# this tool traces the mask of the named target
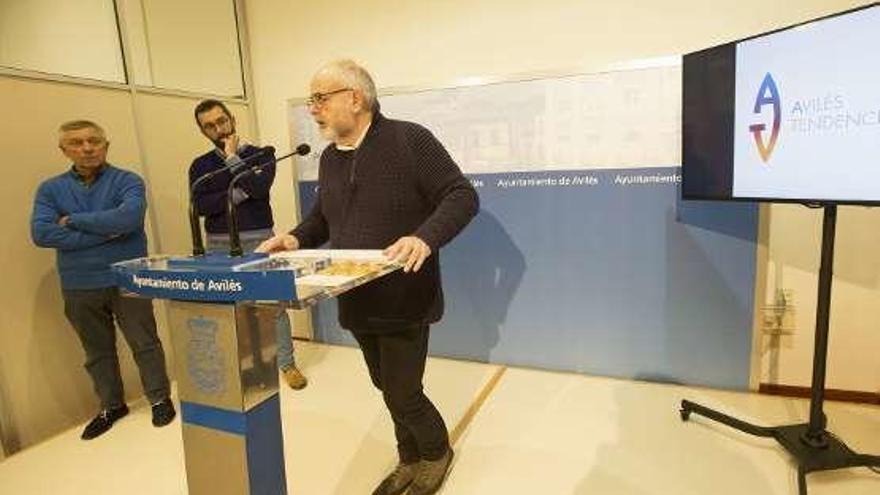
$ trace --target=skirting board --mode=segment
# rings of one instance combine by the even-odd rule
[[[880,393],[835,389],[825,389],[825,398],[829,400],[869,404],[880,405]],[[775,395],[791,397],[806,398],[811,398],[811,389],[808,387],[773,384],[761,383],[759,387],[759,393],[771,395]]]

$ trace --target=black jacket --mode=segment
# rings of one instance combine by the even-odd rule
[[[439,262],[439,249],[459,233],[480,209],[478,196],[472,185],[432,133],[418,124],[387,119],[377,112],[361,145],[355,151],[339,151],[332,143],[323,151],[320,161],[318,198],[312,210],[292,232],[303,248],[316,248],[328,241],[333,249],[384,249],[403,236],[416,235],[430,246],[432,254],[417,273],[398,271],[339,296],[339,321],[345,329],[362,332],[384,332],[414,325],[435,323],[443,316],[443,301]]]

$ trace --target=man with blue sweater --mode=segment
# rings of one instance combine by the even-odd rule
[[[274,235],[273,229],[274,223],[270,201],[270,191],[275,175],[274,153],[271,148],[259,148],[241,143],[235,127],[235,119],[224,104],[220,100],[208,99],[199,103],[194,110],[194,117],[203,135],[213,144],[214,148],[193,160],[189,170],[189,180],[190,186],[202,176],[229,166],[229,171],[219,174],[198,186],[193,194],[198,214],[205,216],[206,245],[209,250],[228,252],[230,247],[226,212],[229,185],[233,178],[250,166],[261,165],[262,171],[258,174],[251,174],[240,179],[232,192],[232,199],[236,206],[241,245],[245,252],[251,252],[262,242]],[[267,315],[275,328],[277,347],[277,365],[288,385],[296,391],[307,386],[307,380],[295,364],[291,327],[287,312],[279,308]],[[253,331],[260,322],[255,309],[247,314],[247,323]]]
[[[144,221],[146,207],[144,182],[137,174],[114,167],[105,161],[109,144],[101,127],[91,121],[79,120],[63,124],[59,130],[59,148],[73,163],[70,170],[44,181],[37,189],[31,223],[31,233],[35,245],[55,249],[57,266],[60,275],[65,314],[77,333],[86,355],[85,367],[91,377],[102,408],[98,415],[86,426],[80,437],[87,441],[108,431],[116,421],[128,413],[116,350],[115,319],[134,356],[145,393],[152,406],[152,421],[155,427],[169,424],[176,415],[171,399],[163,349],[157,333],[152,304],[148,299],[121,297],[110,267],[112,263],[147,255]]]

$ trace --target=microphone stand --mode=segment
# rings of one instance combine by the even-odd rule
[[[302,144],[292,152],[265,164],[253,166],[233,177],[227,189],[227,222],[229,229],[230,250],[228,254],[232,257],[240,257],[244,254],[241,244],[237,213],[237,206],[233,199],[233,191],[237,183],[243,178],[249,175],[257,175],[262,173],[264,167],[272,163],[276,164],[280,161],[296,155],[307,155],[310,151],[310,146]]]
[[[200,217],[196,209],[194,200],[192,198],[193,192],[191,189],[191,199],[189,203],[189,220],[191,232],[192,244],[192,255],[195,257],[203,256],[205,253],[205,249],[201,231]]]

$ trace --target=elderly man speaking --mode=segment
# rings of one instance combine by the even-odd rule
[[[478,194],[439,141],[428,130],[418,124],[388,119],[380,113],[373,80],[366,70],[352,61],[335,61],[321,68],[312,79],[309,109],[323,136],[332,142],[321,154],[319,173],[319,195],[313,208],[298,226],[288,234],[276,236],[263,243],[257,250],[272,251],[317,247],[329,241],[331,249],[385,249],[386,256],[403,262],[404,269],[342,295],[339,299],[339,322],[352,333],[361,348],[373,384],[380,390],[395,426],[399,463],[372,493],[376,495],[395,495],[407,490],[409,495],[433,495],[441,487],[453,459],[446,426],[436,407],[424,393],[422,382],[426,361],[430,325],[440,320],[444,308],[438,250],[459,233],[479,210]]]

